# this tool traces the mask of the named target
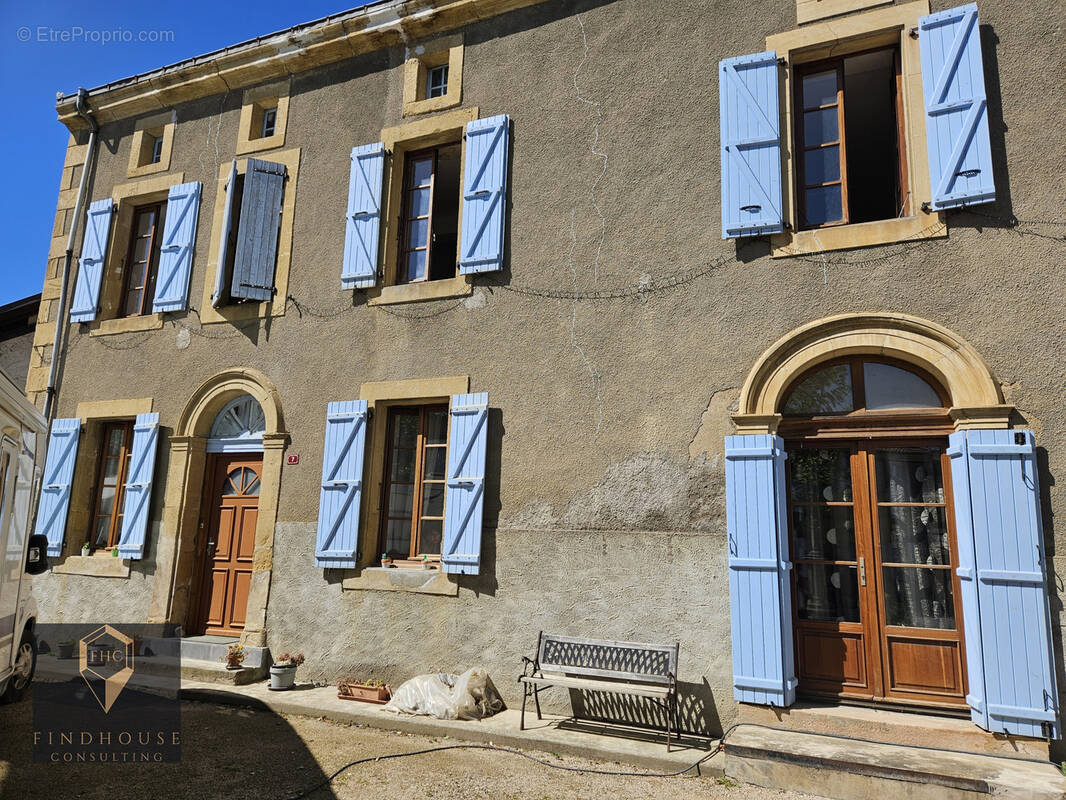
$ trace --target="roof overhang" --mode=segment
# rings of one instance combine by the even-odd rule
[[[293,75],[377,50],[398,46],[544,1],[540,0],[382,0],[374,3],[260,37],[148,72],[92,88],[88,93],[89,104],[96,121],[102,124],[170,108],[177,104]],[[58,119],[72,131],[89,127],[75,111],[76,93],[57,99]]]

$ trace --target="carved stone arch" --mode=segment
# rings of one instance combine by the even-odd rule
[[[274,528],[276,523],[281,473],[288,436],[285,430],[280,396],[273,382],[263,372],[250,368],[231,368],[215,374],[194,391],[184,407],[170,442],[170,451],[162,529],[158,553],[156,581],[148,621],[185,627],[189,625],[194,593],[198,591],[204,487],[209,464],[207,445],[216,416],[229,402],[243,395],[250,395],[261,405],[265,419],[265,431],[262,437],[263,461],[253,558],[253,571],[242,643],[251,646],[266,646],[266,613],[271,575]]]
[[[741,391],[738,411],[732,416],[740,433],[774,433],[781,418],[780,407],[787,389],[796,378],[819,364],[841,356],[858,355],[890,357],[915,365],[936,378],[951,396],[950,412],[957,429],[972,427],[1007,428],[1013,406],[1005,405],[996,380],[980,354],[964,339],[941,325],[910,315],[895,313],[850,313],[824,318],[804,325],[781,338],[763,353],[748,374]]]

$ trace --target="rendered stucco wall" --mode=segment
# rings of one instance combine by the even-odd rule
[[[483,663],[512,702],[522,654],[532,654],[537,631],[681,642],[681,681],[695,685],[713,729],[735,718],[730,673],[722,437],[732,431],[728,413],[753,362],[778,336],[815,319],[846,311],[903,311],[945,325],[977,347],[1038,439],[1058,670],[1062,681],[1061,577],[1066,566],[1054,520],[1065,515],[1066,426],[1062,369],[1063,243],[1017,232],[1004,221],[1066,219],[1057,187],[1066,180],[1066,140],[1047,131],[1066,100],[1063,34],[1045,25],[1060,9],[1050,0],[1026,4],[980,0],[998,200],[975,215],[950,213],[948,239],[773,261],[765,239],[737,244],[720,240],[717,61],[763,49],[765,36],[795,26],[794,2],[547,2],[466,28],[462,103],[513,119],[507,270],[477,281],[471,298],[407,306],[371,307],[339,286],[349,155],[352,146],[378,141],[382,128],[402,123],[403,51],[380,51],[292,78],[285,148],[301,147],[287,314],[264,323],[200,326],[196,310],[168,317],[161,330],[93,338],[74,327],[59,397],[59,415],[71,415],[79,401],[152,396],[167,434],[196,386],[222,369],[242,365],[263,371],[277,386],[297,465],[283,470],[267,624],[271,649],[303,649],[305,677],[325,680],[352,673],[398,680],[418,673]],[[471,391],[488,391],[491,404],[483,575],[460,581],[458,597],[342,589],[341,576],[312,568],[312,556],[326,402],[357,397],[361,382],[469,374]],[[236,147],[241,91],[179,105],[171,168],[210,187]],[[55,575],[35,583],[40,604],[57,615],[138,613],[154,573],[151,557],[124,579]],[[105,126],[90,199],[102,198],[125,179],[133,120]],[[207,264],[214,192],[204,190],[190,296],[198,304]],[[626,296],[612,301],[539,297],[539,289],[586,292],[629,286]],[[641,291],[668,276],[684,273],[671,289]],[[153,516],[160,514],[163,487],[157,485]]]

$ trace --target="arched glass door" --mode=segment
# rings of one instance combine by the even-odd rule
[[[866,699],[937,705],[965,705],[966,683],[950,485],[945,439],[952,427],[947,413],[948,399],[932,378],[911,366],[885,360],[849,358],[822,365],[797,380],[786,394],[781,428],[788,450],[788,495],[796,661],[800,692]]]

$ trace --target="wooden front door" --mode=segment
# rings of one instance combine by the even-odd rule
[[[204,528],[207,535],[201,539],[202,545],[203,572],[199,602],[198,625],[194,626],[194,632],[223,635],[239,635],[244,628],[251,577],[262,468],[262,458],[257,455],[213,455],[214,465],[206,486]]]
[[[943,439],[896,440],[866,440],[855,442],[799,442],[789,447],[788,487],[796,664],[801,692],[929,705],[964,706],[967,686],[960,613],[954,523],[952,514],[949,464]]]

